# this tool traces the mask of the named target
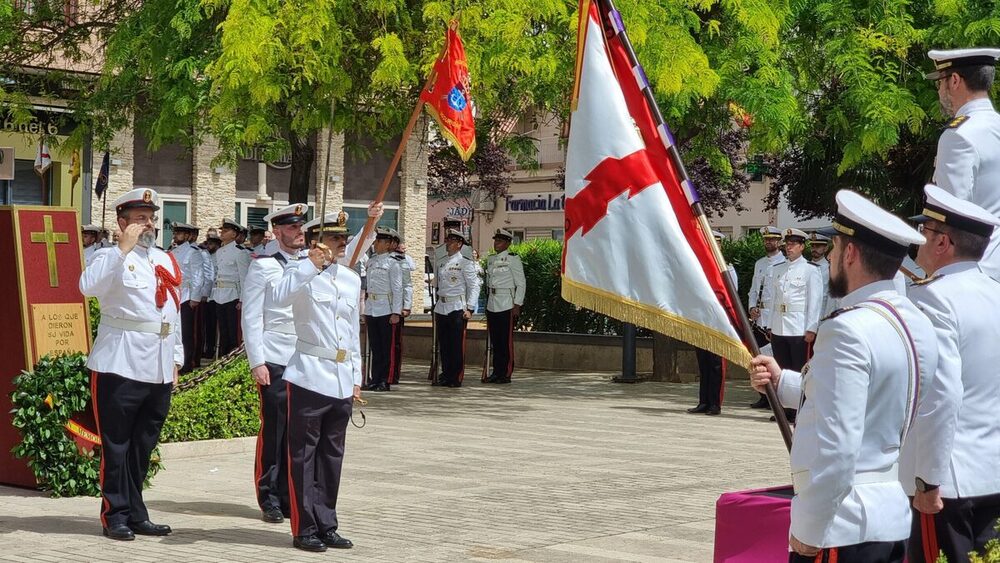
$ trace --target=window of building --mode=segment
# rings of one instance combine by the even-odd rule
[[[513,239],[512,244],[516,244],[525,241],[525,231],[522,229],[510,230],[513,235]]]
[[[367,220],[367,206],[353,205],[345,205],[344,210],[349,214],[348,223],[348,227],[353,234],[358,234],[362,231]],[[383,214],[376,226],[388,227],[398,230],[399,209],[386,206]]]
[[[551,239],[558,241],[564,241],[564,229],[553,229],[551,232]]]
[[[0,205],[48,205],[51,200],[53,173],[54,165],[46,173],[47,194],[43,194],[41,177],[34,171],[34,160],[15,160],[14,171],[14,180],[0,182]]]
[[[160,236],[157,243],[163,248],[169,248],[173,240],[173,223],[188,223],[188,218],[189,202],[181,200],[168,200],[161,198],[161,208],[158,214],[160,218],[159,224],[160,230]]]
[[[750,176],[751,182],[762,182],[766,173],[768,172],[766,164],[765,164],[763,155],[755,155],[748,160],[747,165],[747,172]]]
[[[269,225],[262,219],[271,212],[271,208],[253,207],[247,206],[247,215],[244,222],[240,223],[249,228],[254,227],[268,229]]]

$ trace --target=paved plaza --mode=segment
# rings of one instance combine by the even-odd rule
[[[713,548],[714,505],[721,492],[788,483],[788,460],[781,439],[767,412],[745,407],[756,397],[744,380],[729,382],[722,416],[688,415],[684,411],[695,403],[697,384],[644,383],[633,385],[611,383],[609,374],[565,374],[517,371],[513,386],[482,386],[470,371],[463,389],[430,388],[423,380],[427,367],[411,366],[391,393],[368,393],[368,425],[362,430],[350,428],[339,508],[342,534],[355,542],[355,549],[314,554],[292,549],[288,525],[261,523],[252,490],[253,439],[164,446],[165,469],[145,494],[153,522],[171,524],[174,534],[164,538],[137,537],[133,542],[114,542],[101,537],[97,498],[52,499],[39,492],[0,486],[0,561],[314,561],[551,561],[710,562]]]

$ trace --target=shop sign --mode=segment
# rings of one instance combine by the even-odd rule
[[[509,213],[544,212],[563,212],[565,203],[565,193],[561,191],[555,192],[525,193],[511,194],[506,196],[505,211]]]

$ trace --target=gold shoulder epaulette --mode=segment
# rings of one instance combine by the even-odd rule
[[[911,283],[911,286],[922,286],[927,285],[935,281],[944,277],[943,275],[939,274],[938,275],[934,275],[923,279],[915,280]]]
[[[836,309],[826,316],[821,319],[821,322],[827,320],[832,319],[846,312],[853,310],[857,308],[857,306],[852,306],[846,307]]]
[[[957,128],[969,119],[969,115],[961,115],[957,116],[946,125],[946,128]]]

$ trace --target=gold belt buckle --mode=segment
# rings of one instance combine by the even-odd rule
[[[159,334],[161,337],[165,337],[169,335],[170,333],[170,324],[162,321]]]
[[[787,312],[787,308],[785,304],[782,304],[780,307],[780,312],[783,313]]]
[[[339,362],[344,362],[346,359],[347,355],[347,351],[343,349],[339,349],[337,350],[336,361]]]

